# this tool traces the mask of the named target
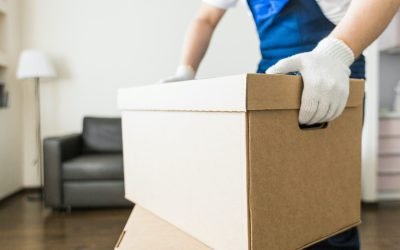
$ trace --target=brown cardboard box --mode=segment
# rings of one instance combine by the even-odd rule
[[[122,233],[115,247],[115,250],[181,250],[185,249],[196,250],[210,250],[210,248],[186,234],[170,224],[164,221],[140,206],[136,205],[132,212]]]
[[[319,241],[360,223],[360,176],[362,109],[364,81],[352,80],[350,86],[350,94],[345,111],[339,118],[320,128],[300,128],[298,124],[298,110],[300,106],[302,79],[297,76],[246,74],[234,76],[124,89],[119,92],[119,106],[122,110],[124,153],[125,188],[128,199],[140,205],[213,249],[223,250],[244,249],[299,249]]]

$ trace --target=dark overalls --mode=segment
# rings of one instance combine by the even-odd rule
[[[258,66],[257,73],[263,73],[271,66],[280,60],[293,55],[304,52],[308,52],[315,48],[319,41],[328,35],[336,26],[326,18],[315,0],[247,0],[255,22],[259,36],[260,42],[260,47],[262,58]],[[348,250],[359,249],[359,239],[357,229],[354,228],[326,240],[308,249],[320,249],[324,250],[337,249],[344,249]],[[365,61],[362,55],[351,65],[351,78],[365,78]]]

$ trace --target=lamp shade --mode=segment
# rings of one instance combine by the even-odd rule
[[[41,51],[35,50],[26,50],[21,53],[18,66],[17,73],[17,79],[32,78],[42,78],[55,77],[56,75],[55,69],[50,61]]]

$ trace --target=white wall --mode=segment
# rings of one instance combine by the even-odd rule
[[[18,15],[19,15],[19,0],[13,0],[11,1],[7,1],[8,9],[6,28],[6,52],[8,64],[6,74],[6,87],[9,92],[9,108],[4,109],[0,109],[0,199],[1,199],[22,187],[22,181],[21,176],[22,168],[21,123],[21,88],[19,82],[16,81],[15,76],[15,67],[17,63],[19,48],[19,39],[20,27]]]
[[[174,72],[178,62],[183,35],[202,0],[164,0],[148,1],[114,0],[22,0],[22,48],[40,48],[54,59],[59,75],[57,79],[42,82],[42,124],[44,136],[80,131],[83,115],[111,116],[119,116],[116,106],[116,92],[117,88],[151,83]],[[198,78],[235,74],[255,71],[259,56],[257,39],[254,24],[244,7],[229,11],[214,36],[212,45],[198,74]],[[31,84],[26,84],[23,91],[24,107],[24,186],[38,185],[37,170],[33,164],[36,155],[33,122],[33,90]]]
[[[366,202],[373,202],[377,201],[377,169],[378,161],[377,157],[378,147],[378,134],[379,102],[379,71],[380,65],[379,54],[379,44],[377,40],[369,46],[364,53],[366,57],[366,74],[365,97],[364,110],[365,108],[364,118],[362,144],[362,200]]]
[[[387,54],[381,52],[379,58],[380,62],[379,83],[380,81],[379,104],[380,102],[379,108],[387,110],[392,110],[394,101],[396,94],[395,89],[397,85],[400,80],[400,73],[399,69],[400,65],[400,54]]]

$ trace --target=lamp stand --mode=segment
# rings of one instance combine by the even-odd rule
[[[36,128],[36,132],[37,154],[37,158],[35,162],[36,166],[38,166],[39,177],[40,181],[39,192],[36,196],[29,196],[28,199],[34,201],[42,201],[43,199],[43,155],[41,139],[41,122],[40,101],[40,78],[36,76],[35,81],[35,98]]]

